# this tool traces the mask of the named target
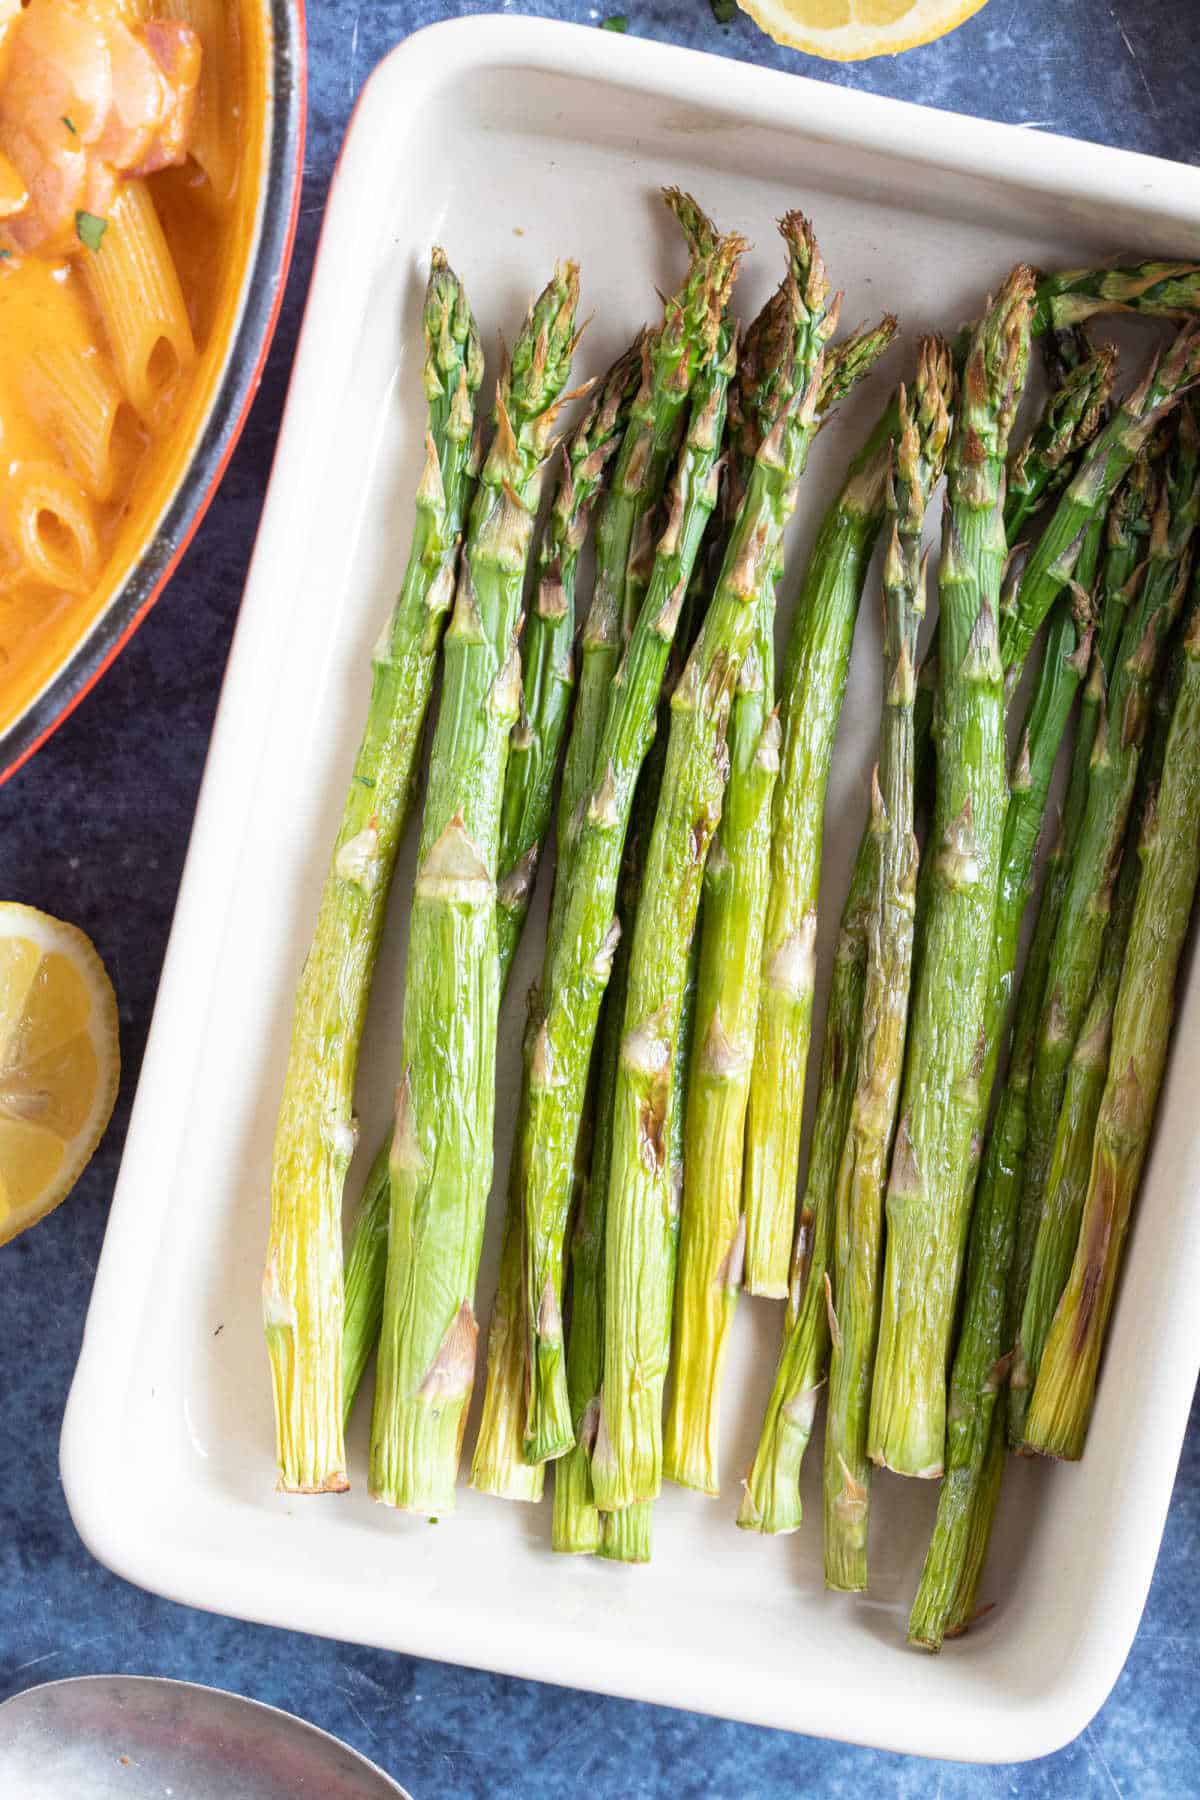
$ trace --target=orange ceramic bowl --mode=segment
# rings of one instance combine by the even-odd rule
[[[302,177],[305,122],[306,46],[303,0],[242,0],[243,49],[256,87],[241,110],[249,138],[243,146],[243,181],[230,227],[234,258],[226,290],[220,294],[212,330],[180,416],[163,445],[148,497],[137,508],[138,523],[121,536],[95,593],[86,597],[0,708],[0,782],[8,779],[75,707],[129,640],[169,580],[219,484],[254,398],[279,312],[293,245]]]

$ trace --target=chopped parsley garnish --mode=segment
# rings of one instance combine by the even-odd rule
[[[77,135],[76,129],[70,117],[66,115],[61,115],[61,121],[72,135]]]
[[[736,0],[709,0],[712,13],[717,23],[724,25],[731,23],[736,13]]]
[[[89,249],[96,253],[99,249],[108,225],[107,220],[89,212],[81,210],[75,214],[76,231],[81,242]]]
[[[627,15],[615,14],[602,21],[602,29],[619,33],[627,33],[629,26],[629,19]]]

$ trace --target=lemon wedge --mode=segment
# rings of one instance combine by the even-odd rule
[[[852,61],[909,50],[949,33],[982,8],[987,0],[739,0],[741,6],[768,35],[778,42],[827,60]]]
[[[94,1152],[108,1122],[116,1098],[120,1067],[117,1003],[110,979],[93,944],[83,932],[32,907],[0,902],[0,1245],[39,1220],[66,1197]]]

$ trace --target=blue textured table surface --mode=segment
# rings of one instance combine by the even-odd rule
[[[98,1671],[157,1673],[228,1687],[295,1711],[352,1742],[425,1800],[485,1795],[712,1796],[833,1795],[873,1787],[898,1794],[1183,1795],[1200,1792],[1200,1732],[1195,1701],[1200,1655],[1200,1415],[1194,1411],[1149,1604],[1130,1659],[1106,1707],[1072,1746],[1038,1764],[987,1771],[878,1754],[249,1626],[166,1603],[130,1587],[91,1561],[70,1524],[58,1480],[57,1441],[154,998],[223,670],[261,504],[328,182],[355,95],[375,62],[405,35],[449,11],[434,0],[310,0],[310,128],[299,236],[283,315],[259,399],[219,495],[165,597],[113,670],[35,760],[0,793],[0,892],[78,922],[97,942],[120,992],[125,1072],[117,1113],[105,1143],[69,1205],[0,1254],[0,1308],[7,1351],[0,1417],[0,1697],[39,1681]],[[1194,162],[1200,161],[1200,61],[1194,0],[995,0],[950,39],[899,58],[842,69],[776,48],[743,16],[722,28],[704,0],[614,0],[636,33],[912,100]],[[611,7],[541,0],[524,10],[598,25]]]

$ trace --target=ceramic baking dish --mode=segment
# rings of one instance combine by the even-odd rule
[[[579,257],[591,326],[580,363],[600,370],[680,274],[682,253],[655,190],[679,181],[755,240],[738,299],[749,313],[777,278],[776,215],[795,203],[811,213],[852,322],[892,307],[913,334],[969,316],[1014,259],[1066,265],[1112,252],[1200,255],[1200,171],[894,103],[664,46],[526,19],[476,18],[424,30],[392,54],[369,80],[349,132],[331,196],[274,472],[216,727],[132,1125],[64,1429],[61,1469],[75,1522],[94,1554],[129,1579],[191,1604],[294,1628],[788,1728],[947,1757],[1005,1761],[1048,1753],[1080,1731],[1104,1699],[1128,1652],[1150,1580],[1200,1357],[1196,984],[1190,986],[1118,1306],[1086,1461],[1078,1467],[1012,1467],[982,1597],[997,1604],[986,1622],[935,1660],[905,1650],[903,1628],[937,1499],[933,1484],[878,1479],[870,1596],[857,1602],[822,1590],[819,1527],[769,1541],[733,1529],[739,1478],[752,1450],[777,1344],[778,1309],[744,1300],[727,1385],[724,1490],[718,1502],[669,1490],[658,1505],[654,1563],[635,1570],[550,1554],[548,1506],[527,1510],[461,1491],[458,1514],[434,1528],[369,1504],[365,1491],[366,1408],[353,1422],[351,1495],[317,1500],[278,1496],[258,1290],[267,1228],[269,1155],[293,993],[360,725],[370,651],[402,566],[421,451],[420,298],[430,242],[442,243],[467,282],[488,343],[514,326],[558,254]],[[861,823],[878,722],[875,606],[865,605],[830,791],[822,968]],[[382,1131],[395,1078],[411,833],[372,1003],[360,1083],[364,1152]],[[781,607],[785,624],[808,541],[838,474],[909,353],[904,345],[817,442],[795,526]],[[522,998],[540,957],[543,895],[502,1024],[496,1169],[507,1167]],[[481,1314],[490,1308],[496,1255],[494,1216],[480,1280]],[[819,1456],[806,1472],[808,1516],[819,1520]]]

